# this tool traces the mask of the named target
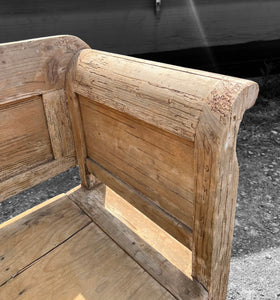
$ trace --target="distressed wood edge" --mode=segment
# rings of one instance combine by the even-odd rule
[[[73,189],[67,193],[67,196],[75,203],[108,235],[123,249],[145,270],[164,287],[168,290],[178,299],[208,299],[208,293],[201,284],[194,279],[190,279],[147,243],[124,224],[110,213],[104,206],[102,196],[106,187],[104,184],[99,184],[92,190],[87,190],[85,187],[79,186]]]
[[[121,59],[121,62],[131,64],[134,68],[141,65],[151,68],[158,68],[159,73],[162,69],[166,72],[170,71],[172,73],[176,72],[182,76],[182,80],[192,81],[194,86],[196,83],[196,78],[202,80],[203,84],[208,85],[210,94],[207,98],[207,93],[202,97],[197,97],[196,100],[188,98],[190,94],[182,88],[172,90],[169,86],[168,88],[182,100],[178,104],[195,108],[199,111],[198,116],[206,103],[212,112],[217,114],[217,117],[222,120],[226,118],[230,110],[234,100],[243,88],[252,84],[252,81],[208,72],[169,65],[141,59],[133,58],[122,55],[115,54],[92,49],[85,49],[80,52],[76,62],[76,74],[72,77],[72,81],[71,85],[74,92],[87,98],[93,99],[97,102],[127,114],[170,133],[190,141],[194,141],[197,122],[189,127],[184,122],[182,123],[179,119],[173,120],[172,125],[163,124],[153,117],[147,116],[142,112],[145,107],[141,107],[136,111],[132,110],[132,104],[128,105],[120,101],[109,101],[95,95],[95,91],[90,86],[92,82],[85,84],[86,78],[94,75],[99,70],[95,70],[94,60],[95,56],[103,55],[106,64],[106,58],[111,59]],[[164,109],[171,111],[174,104],[169,98],[170,103],[163,105]],[[166,115],[159,117],[159,119],[166,118]],[[89,69],[88,74],[84,69]],[[155,85],[155,89],[160,86]],[[193,97],[196,91],[193,91]],[[152,85],[149,81],[148,85]],[[153,105],[157,105],[152,101]]]
[[[237,192],[238,182],[238,165],[236,151],[236,144],[238,131],[244,112],[254,104],[258,93],[258,85],[253,82],[247,81],[245,85],[234,87],[228,101],[228,105],[224,109],[215,107],[215,103],[219,98],[216,93],[209,95],[214,106],[207,103],[202,111],[197,129],[195,140],[195,155],[194,166],[196,177],[196,196],[194,204],[193,249],[193,277],[197,279],[208,291],[210,300],[219,299],[226,299],[230,262]],[[222,82],[218,89],[223,89],[224,83]],[[223,92],[219,93],[223,98]]]
[[[216,83],[213,87],[210,93],[206,99],[201,115],[202,116],[204,115],[206,110],[208,110],[212,117],[216,119],[220,123],[215,129],[219,130],[219,126],[223,129],[229,125],[233,121],[240,121],[238,125],[237,130],[239,129],[239,125],[241,121],[246,110],[250,108],[254,105],[258,95],[259,87],[257,83],[253,81],[243,79],[239,79],[239,81],[227,80],[232,78],[231,77],[227,78],[225,75],[224,78]],[[227,129],[231,130],[232,128]],[[218,135],[221,136],[221,133]],[[214,121],[212,124],[214,125]]]
[[[146,216],[155,223],[172,236],[178,241],[191,250],[192,248],[192,230],[186,225],[167,213],[159,207],[148,198],[143,195],[139,192],[135,190],[105,169],[89,158],[86,158],[86,164],[87,168],[90,172],[113,190]],[[145,211],[143,208],[143,206],[148,208]]]
[[[59,160],[53,160],[47,163],[38,166],[25,172],[12,177],[0,183],[0,202],[21,192],[38,184],[59,174],[75,166],[77,162],[75,156],[69,156],[71,157],[66,157]]]

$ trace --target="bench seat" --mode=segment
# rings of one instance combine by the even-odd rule
[[[0,294],[2,299],[88,299],[147,299],[176,299],[144,270],[88,217],[79,207],[70,200],[69,196],[63,194],[41,204],[18,216],[0,225]]]

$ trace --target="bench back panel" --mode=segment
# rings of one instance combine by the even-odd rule
[[[33,186],[76,165],[76,161],[73,136],[64,87],[66,69],[70,59],[79,50],[88,46],[76,37],[66,36],[59,36],[4,44],[0,44],[0,151],[1,155],[0,164],[0,201],[5,199],[23,190]]]
[[[26,171],[31,168],[47,162],[53,159],[51,144],[46,121],[44,117],[44,110],[42,98],[41,96],[33,96],[33,97],[15,102],[13,102],[1,107],[0,116],[0,141],[1,163],[0,180],[2,181],[10,177]]]
[[[84,97],[80,96],[81,111],[85,135],[88,157],[108,171],[155,203],[160,208],[164,210],[184,224],[192,228],[193,219],[192,218],[194,191],[193,164],[193,143],[179,137],[133,117],[127,114],[110,108]]]

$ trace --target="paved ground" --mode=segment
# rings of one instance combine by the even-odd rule
[[[280,299],[280,248],[276,248],[272,249],[268,249],[264,251],[240,257],[232,258],[227,300],[257,300],[261,299],[266,300]]]

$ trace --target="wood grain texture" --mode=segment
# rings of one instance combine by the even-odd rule
[[[96,224],[100,227],[139,264],[178,299],[207,299],[208,295],[204,288],[195,280],[185,275],[163,256],[119,220],[116,218],[104,207],[106,198],[106,185],[100,184],[94,189],[89,191],[82,187],[78,187],[67,194],[75,203],[91,217]]]
[[[258,91],[257,84],[245,82],[239,86],[219,84],[216,88],[209,96],[208,103],[204,108],[197,130],[195,142],[195,170],[197,187],[196,192],[193,234],[193,276],[196,278],[205,286],[209,293],[209,299],[226,299],[232,239],[233,233],[236,201],[238,180],[238,167],[236,155],[236,144],[238,129],[244,113],[246,109],[252,106],[257,96]]]
[[[87,150],[87,156],[93,160],[120,179],[153,201],[164,210],[190,228],[192,228],[193,219],[192,210],[194,185],[193,170],[193,143],[187,141],[169,133],[141,121],[83,97],[79,97]]]
[[[130,257],[120,248],[102,231],[92,222],[82,230],[42,258],[36,263],[0,288],[1,297],[5,299],[34,299],[43,300],[47,299],[54,300],[58,299],[63,300],[76,299],[74,300],[97,299],[107,300],[116,299],[133,299],[137,300],[148,299],[156,299],[171,300],[175,298],[146,272]]]
[[[44,108],[47,121],[49,135],[50,137],[54,159],[60,159],[64,157],[75,156],[75,152],[73,135],[72,130],[67,102],[66,95],[64,89],[48,92],[43,94],[42,99],[43,97]]]
[[[71,36],[58,36],[54,37],[50,37],[4,44],[0,44],[0,59],[1,63],[0,74],[0,104],[13,99],[25,97],[36,94],[41,94],[47,91],[60,89],[64,87],[65,75],[66,68],[70,60],[75,53],[81,49],[88,48],[86,44],[78,38]]]
[[[26,212],[0,225],[0,286],[12,278],[24,268],[51,250],[92,221],[77,207],[71,202],[64,193],[38,206],[33,208]],[[7,298],[12,299],[11,296],[7,297],[0,291],[1,297]]]
[[[26,189],[34,186],[65,171],[75,166],[76,164],[76,157],[68,157],[58,160],[53,160],[47,163],[42,164],[23,173],[21,173],[1,182],[0,183],[0,202]]]
[[[43,105],[41,97],[35,96],[15,103],[11,103],[8,105],[0,105],[0,151],[1,155],[0,162],[0,182],[1,182],[11,177],[24,172],[39,165],[52,160],[53,158]]]
[[[162,129],[186,138],[193,142],[196,127],[200,111],[199,98],[202,96],[193,92],[196,88],[192,84],[188,94],[183,91],[188,89],[189,76],[169,69],[160,67],[147,61],[119,56],[92,50],[83,50],[78,58],[74,81],[72,84],[75,92],[107,106],[126,113]],[[198,78],[197,86],[204,83]],[[204,84],[205,88],[209,87]]]
[[[76,150],[76,155],[79,166],[80,177],[82,185],[88,188],[94,187],[94,182],[91,182],[91,176],[86,166],[87,150],[85,140],[85,136],[82,119],[80,105],[78,95],[74,92],[72,83],[75,76],[76,68],[77,57],[80,56],[78,52],[72,59],[68,65],[68,69],[66,73],[66,78],[65,87],[70,115],[73,131],[75,148]]]
[[[185,168],[185,185],[194,195],[194,210],[188,213],[193,216],[193,239],[192,243],[193,257],[193,277],[199,280],[209,292],[210,299],[225,299],[227,287],[238,176],[238,168],[235,148],[238,128],[245,110],[254,104],[258,91],[257,84],[247,80],[141,60],[93,50],[83,50],[76,59],[76,63],[71,80],[72,90],[79,95],[86,139],[87,155],[94,160],[86,159],[90,170],[97,176],[101,176],[117,192],[126,198],[127,189],[123,187],[128,184],[139,190],[139,186],[131,182],[131,170],[119,162],[123,160],[122,153],[126,153],[125,158],[129,163],[129,167],[136,166],[131,154],[139,155],[139,151],[143,151],[139,144],[140,134],[131,134],[139,122],[143,122],[184,139],[188,142],[194,143],[194,156],[190,155],[191,151],[186,151],[194,169]],[[150,172],[134,174],[135,179],[149,178]],[[154,141],[161,140],[153,135],[159,129],[153,129],[153,134],[147,133],[143,136],[151,136]],[[149,149],[148,154],[157,152],[146,144],[144,149]],[[178,192],[171,202],[181,201]],[[124,130],[132,135],[126,142]],[[123,185],[111,175],[117,175],[124,184]],[[141,193],[153,199],[152,194],[144,193],[140,188]],[[190,209],[182,202],[181,210]],[[160,190],[161,200],[167,194]],[[130,116],[131,124],[123,116]],[[148,161],[143,154],[140,161]],[[146,187],[154,185],[150,179]],[[162,164],[157,170],[165,170]],[[190,169],[194,178],[188,175]],[[195,188],[191,187],[193,179]],[[112,113],[112,109],[120,112]],[[153,170],[153,166],[149,165],[149,169]],[[138,140],[133,142],[135,135]],[[182,164],[187,159],[181,159]],[[161,181],[159,176],[155,181]],[[182,218],[175,214],[182,222]],[[136,150],[132,147],[136,144]],[[111,160],[115,161],[110,165]]]
[[[64,85],[66,69],[71,58],[77,51],[88,47],[84,42],[74,36],[57,36],[4,44],[0,44],[0,59],[1,63],[0,74],[0,147],[1,154],[0,163],[0,201],[25,189],[33,186],[74,166],[76,161],[70,122],[65,101]],[[42,102],[43,93],[44,106]]]
[[[87,158],[86,164],[87,168],[92,174],[98,178],[135,207],[150,219],[162,228],[181,243],[190,249],[192,249],[192,230],[185,225],[169,214],[168,214],[161,209],[152,201],[119,179],[99,165]]]
[[[90,50],[84,50],[75,57],[69,69],[67,82],[69,98],[74,104],[77,121],[75,127],[78,133],[78,142],[81,159],[81,167],[85,175],[85,183],[90,170],[122,195],[128,194],[130,199],[137,194],[133,189],[138,189],[144,196],[137,199],[154,198],[150,190],[139,190],[139,180],[146,180],[151,175],[149,182],[144,183],[146,187],[153,185],[154,166],[165,172],[167,168],[163,164],[157,165],[150,158],[154,155],[162,157],[154,148],[147,145],[152,142],[145,137],[149,136],[153,140],[161,140],[153,134],[162,130],[186,140],[191,149],[194,142],[194,157],[192,151],[186,151],[190,167],[193,162],[193,168],[185,169],[177,174],[185,174],[185,187],[194,194],[194,211],[183,203],[180,209],[184,212],[185,207],[193,218],[193,239],[192,243],[193,257],[193,276],[201,282],[209,292],[210,299],[225,299],[226,295],[238,175],[238,169],[235,150],[238,127],[245,110],[253,105],[258,91],[257,85],[249,81],[195,70],[187,69]],[[152,170],[151,174],[143,171],[132,157],[138,157]],[[182,217],[172,210],[175,217],[182,221]],[[157,193],[164,198],[163,188]],[[174,201],[183,202],[178,198],[178,190]],[[127,167],[119,161],[128,160]],[[147,157],[143,149],[149,149]],[[157,197],[156,204],[162,205]],[[182,186],[176,180],[177,188]],[[131,181],[134,176],[135,183]],[[152,128],[152,133],[147,131]],[[156,176],[156,181],[161,178]]]
[[[82,50],[76,61],[74,74],[71,84],[73,91],[85,97],[127,114],[164,130],[185,138],[190,141],[194,141],[196,130],[203,105],[209,100],[215,99],[207,97],[220,85],[232,84],[238,88],[246,81],[240,79],[202,71],[168,65],[99,51],[98,50]]]

